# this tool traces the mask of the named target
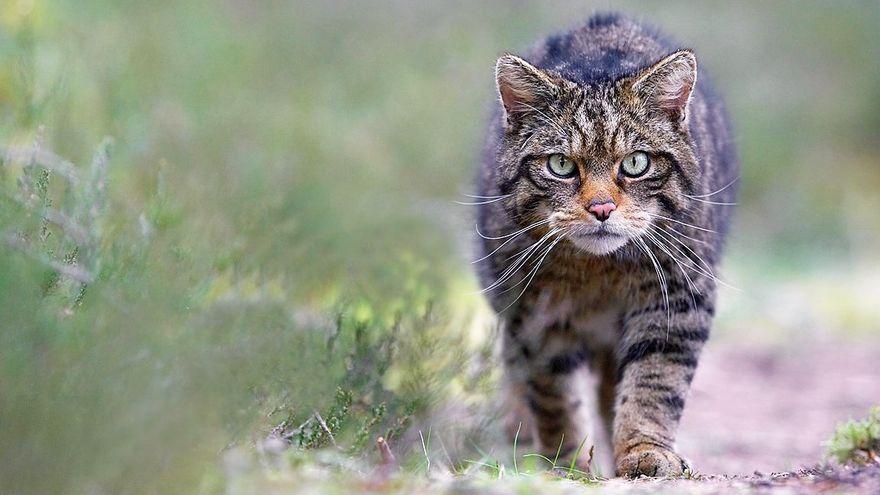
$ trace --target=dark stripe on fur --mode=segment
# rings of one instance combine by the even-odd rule
[[[670,355],[690,353],[690,350],[678,344],[669,341],[664,338],[648,338],[640,341],[630,346],[623,355],[618,366],[618,381],[622,378],[623,374],[627,367],[633,363],[640,361],[652,355],[660,353]]]
[[[695,292],[684,297],[669,301],[669,311],[674,314],[686,312],[695,309],[702,309],[706,311],[711,315],[714,314],[714,305],[702,294]],[[659,301],[651,305],[632,311],[627,314],[627,318],[631,318],[649,313],[660,311],[666,312],[666,306],[664,301]]]
[[[573,352],[565,353],[555,356],[551,359],[548,366],[551,374],[568,374],[576,369],[591,356],[589,352],[586,348],[582,348]]]
[[[674,392],[675,390],[673,387],[659,383],[648,383],[639,381],[636,385],[637,388],[642,389],[649,390],[657,392],[661,392],[669,394]]]
[[[659,398],[659,401],[663,404],[667,406],[674,412],[679,412],[683,410],[684,406],[684,400],[680,396],[676,395],[668,395]]]

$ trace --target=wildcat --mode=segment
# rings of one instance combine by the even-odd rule
[[[541,452],[549,457],[572,458],[589,431],[589,403],[600,413],[595,435],[610,445],[616,474],[622,476],[681,476],[689,467],[674,447],[677,427],[702,346],[707,340],[715,309],[717,279],[715,273],[736,193],[738,164],[725,110],[690,50],[680,49],[653,29],[618,14],[595,15],[580,27],[542,40],[523,56],[505,55],[496,61],[496,84],[500,102],[489,127],[478,179],[479,275],[488,298],[502,321],[502,352],[510,393],[527,413],[515,419],[529,425]]]

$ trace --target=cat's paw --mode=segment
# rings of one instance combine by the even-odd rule
[[[636,478],[643,475],[650,477],[672,477],[681,476],[689,468],[687,462],[673,451],[651,444],[639,444],[632,448],[622,457],[617,460],[616,465],[617,476],[624,476],[630,478]]]

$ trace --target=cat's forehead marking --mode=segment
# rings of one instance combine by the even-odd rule
[[[587,117],[583,109],[583,104],[574,111],[573,126],[576,132],[572,133],[572,138],[571,149],[573,153],[577,153],[581,150],[589,146],[594,131],[592,122]]]
[[[608,94],[596,93],[585,98],[577,111],[575,121],[584,134],[584,141],[581,147],[581,151],[588,154],[615,155],[616,143],[621,127],[620,112],[608,98]]]
[[[615,150],[615,139],[620,127],[620,112],[612,105],[610,101],[602,99],[603,117],[605,121],[605,132],[603,139],[604,151],[610,155],[614,154]]]
[[[587,117],[586,113],[584,110],[584,105],[582,104],[575,113],[575,124],[580,132],[582,134],[586,137],[590,136],[593,131],[593,125]]]

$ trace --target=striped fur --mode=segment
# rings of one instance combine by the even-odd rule
[[[629,476],[680,475],[687,466],[674,448],[676,430],[701,349],[709,335],[715,305],[716,281],[714,276],[735,197],[737,162],[725,111],[691,51],[680,49],[652,30],[619,15],[599,15],[576,29],[546,38],[520,58],[508,54],[498,60],[496,71],[500,102],[490,126],[478,179],[480,197],[486,198],[479,207],[480,273],[488,298],[505,323],[504,357],[511,393],[529,412],[528,422],[540,449],[548,455],[571,455],[586,435],[609,439],[616,473]],[[632,179],[621,172],[621,160],[634,151],[645,151],[651,159],[647,174]],[[547,170],[550,154],[562,154],[576,164],[577,172],[563,179]],[[617,207],[603,224],[587,210],[592,204],[611,201]],[[589,429],[590,410],[600,411],[595,431]]]

